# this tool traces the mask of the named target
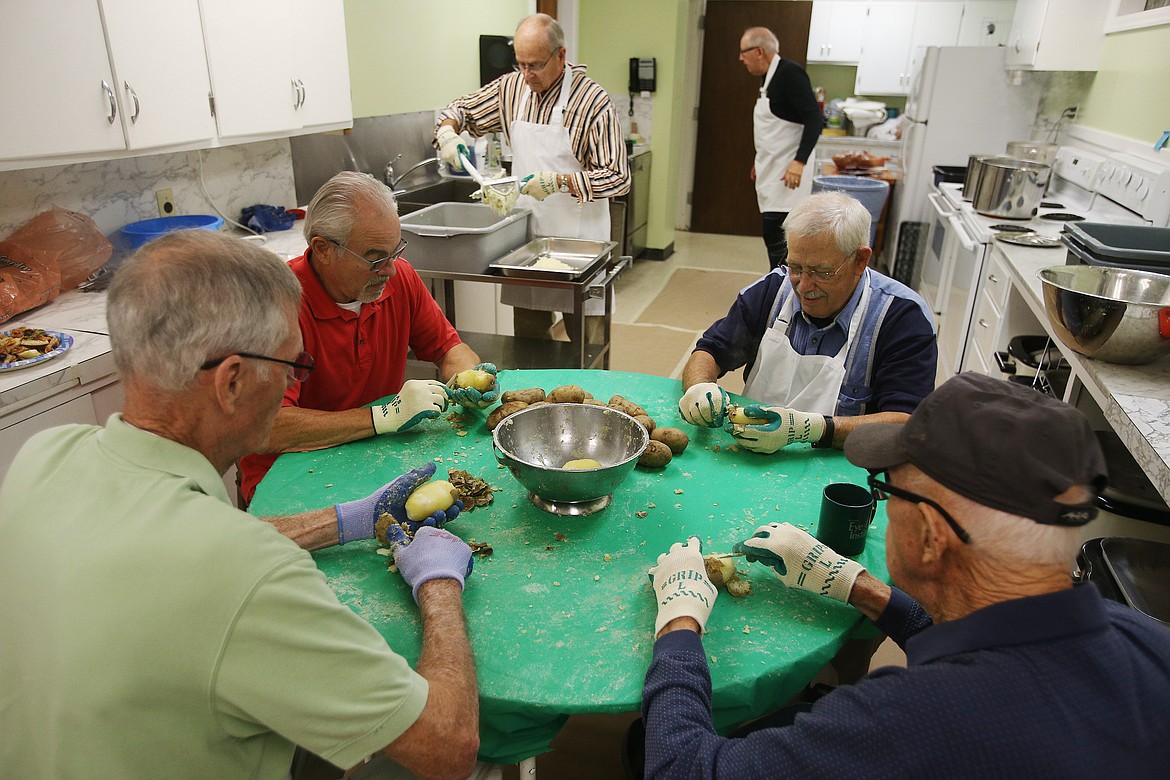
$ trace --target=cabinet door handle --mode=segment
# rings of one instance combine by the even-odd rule
[[[113,124],[117,115],[117,106],[115,93],[107,81],[102,80],[101,84],[109,102],[110,110],[107,118],[108,124]]]
[[[296,79],[291,79],[291,85],[294,91],[294,102],[293,106],[294,110],[299,109],[300,105],[300,90]]]
[[[1001,281],[993,274],[989,274],[987,278],[989,282],[998,284]]]
[[[298,79],[298,83],[300,87],[301,95],[301,107],[305,104],[307,100],[307,90],[302,81]]]
[[[988,328],[990,327],[984,318],[980,318],[978,321],[979,326],[984,328]]]
[[[133,88],[129,85],[128,81],[124,81],[124,88],[129,95],[134,107],[133,113],[130,118],[133,125],[137,120],[140,114],[140,102]]]

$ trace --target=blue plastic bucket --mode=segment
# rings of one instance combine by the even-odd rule
[[[219,216],[211,215],[185,215],[151,219],[127,224],[121,229],[131,249],[137,248],[162,235],[179,230],[190,229],[198,229],[217,230],[224,224],[224,220]]]
[[[889,193],[889,184],[884,180],[862,177],[835,175],[814,176],[812,188],[812,193],[828,191],[839,191],[847,194],[861,202],[871,214],[870,245],[872,247],[876,237],[877,224]]]

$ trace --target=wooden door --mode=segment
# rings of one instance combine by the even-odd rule
[[[740,39],[744,30],[753,26],[769,27],[779,38],[781,56],[805,65],[812,2],[783,0],[722,0],[706,4],[691,220],[691,231],[743,235],[760,235],[761,219],[750,173],[754,158],[752,113],[762,80],[750,75],[738,59]]]

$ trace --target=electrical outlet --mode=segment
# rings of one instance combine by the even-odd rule
[[[163,189],[155,192],[160,217],[165,217],[175,215],[176,209],[173,194],[171,189]]]

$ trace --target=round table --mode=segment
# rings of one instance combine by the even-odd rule
[[[504,390],[577,384],[603,401],[618,393],[643,406],[660,425],[679,427],[690,435],[692,444],[661,471],[636,468],[603,511],[582,518],[554,515],[534,507],[522,486],[496,461],[484,414],[450,412],[397,435],[374,437],[330,449],[281,455],[259,486],[249,511],[260,516],[289,514],[367,495],[404,471],[432,460],[441,479],[449,469],[463,469],[491,484],[495,502],[462,514],[447,528],[466,540],[490,543],[494,554],[477,558],[463,597],[475,656],[481,701],[481,759],[510,764],[543,752],[571,713],[627,713],[640,709],[643,678],[651,658],[656,607],[646,570],[675,542],[698,535],[706,552],[728,552],[763,523],[788,521],[814,532],[823,487],[832,481],[864,484],[865,472],[848,464],[841,452],[794,445],[770,457],[731,448],[735,441],[721,429],[698,429],[683,422],[677,410],[679,381],[655,376],[600,370],[501,371],[498,378]],[[713,675],[715,727],[726,728],[781,705],[803,688],[864,621],[853,608],[785,587],[764,564],[738,559],[739,569],[749,572],[753,593],[739,600],[721,592],[703,636]],[[387,573],[387,560],[372,540],[314,551],[315,561],[340,600],[379,631],[393,649],[414,663],[419,656],[421,627],[418,610],[400,576]],[[885,510],[878,511],[859,561],[877,577],[888,581],[884,558]]]

